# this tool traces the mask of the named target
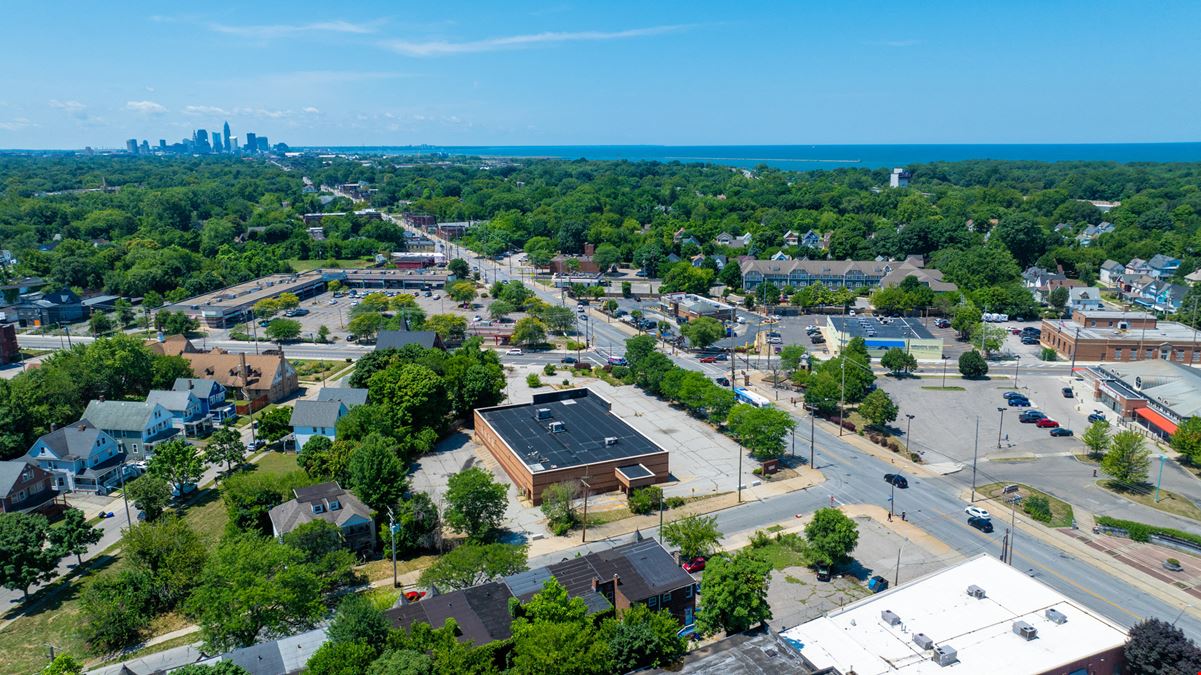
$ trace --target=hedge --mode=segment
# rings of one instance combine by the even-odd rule
[[[1194,534],[1170,528],[1156,526],[1139,522],[1117,519],[1106,516],[1098,516],[1096,520],[1097,524],[1107,527],[1117,528],[1125,530],[1133,541],[1148,542],[1151,535],[1160,535],[1172,537],[1190,542],[1201,547],[1201,536]]]

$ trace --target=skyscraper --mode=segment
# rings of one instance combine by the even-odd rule
[[[243,146],[247,152],[255,152],[257,149],[257,138],[255,133],[251,132],[247,132],[245,135],[245,140]]]
[[[196,129],[193,136],[194,151],[200,154],[206,154],[210,152],[211,146],[209,145],[208,132],[203,129]]]
[[[261,152],[269,152],[269,147],[268,138],[265,136],[258,136],[256,140],[257,145],[257,149]]]
[[[136,138],[131,138],[126,141],[126,147],[128,152],[132,154],[138,154],[138,144]]]
[[[223,152],[222,140],[222,136],[218,132],[214,131],[211,136],[212,140],[213,153],[219,153]]]
[[[223,144],[226,152],[231,152],[233,147],[230,142],[231,138],[230,128],[227,120],[223,127]]]

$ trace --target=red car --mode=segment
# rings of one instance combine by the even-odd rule
[[[1036,423],[1037,428],[1054,428],[1059,427],[1059,423],[1053,419],[1047,418],[1041,418]]]
[[[1017,328],[1011,328],[1010,331],[1012,335],[1021,335],[1021,329]]]
[[[418,601],[422,599],[427,593],[423,591],[406,591],[405,594],[405,598],[407,602],[413,603]]]
[[[718,360],[713,356],[707,356],[699,359],[699,363],[714,363]]]
[[[698,556],[682,564],[682,568],[689,573],[695,573],[704,570],[706,565],[706,558],[702,556]]]

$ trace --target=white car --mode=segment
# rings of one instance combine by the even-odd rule
[[[991,518],[990,513],[985,509],[975,506],[968,506],[963,510],[969,517],[982,519],[986,520]]]
[[[523,353],[522,349],[518,348],[509,349],[506,353],[508,355],[522,355]]]

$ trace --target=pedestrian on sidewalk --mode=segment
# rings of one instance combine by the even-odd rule
[[[902,521],[906,521],[907,519],[906,512],[904,511],[902,511],[901,516]]]
[[[893,515],[891,511],[888,514],[887,518],[888,522],[892,522],[893,519]]]

